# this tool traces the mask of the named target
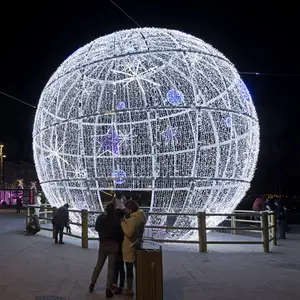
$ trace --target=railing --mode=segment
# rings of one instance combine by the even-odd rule
[[[273,242],[273,246],[277,244],[276,231],[276,220],[274,212],[263,211],[259,213],[252,211],[243,211],[237,210],[230,214],[228,213],[211,213],[201,212],[192,214],[182,213],[167,213],[145,212],[149,216],[192,216],[197,217],[197,227],[186,227],[164,226],[147,225],[146,228],[150,229],[177,230],[193,230],[198,232],[198,240],[187,240],[157,239],[152,237],[148,238],[155,242],[162,243],[199,244],[199,252],[207,252],[209,244],[262,244],[264,252],[270,252],[270,242]],[[207,231],[219,231],[221,230],[229,230],[231,234],[236,235],[238,231],[248,231],[261,233],[261,241],[246,240],[244,241],[207,241]],[[95,226],[88,223],[88,214],[100,214],[101,212],[97,211],[77,210],[69,209],[70,212],[81,214],[81,223],[70,222],[71,225],[75,225],[81,227],[81,236],[70,233],[65,233],[66,235],[81,239],[82,244],[82,248],[88,248],[89,241],[98,240],[98,238],[88,236],[88,228],[92,228]],[[30,205],[28,208],[26,220],[26,226],[32,209],[38,210],[39,216],[40,221],[52,221],[52,215],[56,212],[57,208],[55,207]],[[206,227],[206,217],[229,217],[231,222],[231,226],[226,226]],[[255,224],[255,226],[237,226],[236,223],[246,223]],[[42,230],[52,231],[54,236],[54,228],[41,227]],[[259,219],[259,220],[246,219],[255,217]],[[42,213],[44,216],[40,216]]]

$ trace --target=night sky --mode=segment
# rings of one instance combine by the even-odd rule
[[[299,143],[300,119],[298,105],[299,100],[298,89],[300,84],[299,67],[299,52],[298,42],[299,32],[295,6],[285,7],[282,1],[277,7],[274,2],[266,3],[262,6],[260,1],[222,1],[150,1],[142,0],[136,1],[114,0],[142,26],[177,29],[196,36],[213,45],[232,61],[240,72],[253,72],[287,74],[292,74],[296,76],[265,76],[241,75],[252,95],[259,116],[261,129],[261,150],[257,169],[252,188],[257,193],[265,192],[300,193],[300,188],[298,171],[300,166]],[[98,37],[123,29],[137,26],[108,0],[90,1],[42,1],[37,5],[30,4],[29,1],[17,3],[10,1],[1,7],[0,29],[1,35],[0,62],[0,91],[10,94],[32,104],[37,105],[41,91],[51,75],[64,60],[77,49]],[[4,143],[8,160],[15,161],[21,160],[32,161],[31,133],[33,125],[35,110],[0,94],[1,107],[0,124],[0,141]]]

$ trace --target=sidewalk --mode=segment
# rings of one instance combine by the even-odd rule
[[[299,280],[300,276],[300,234],[289,234],[289,240],[280,242],[280,246],[272,248],[273,253],[266,254],[261,252],[261,248],[253,250],[250,245],[237,247],[231,245],[209,246],[210,252],[205,254],[197,252],[197,247],[192,247],[169,245],[164,245],[163,259],[164,263],[164,300],[190,300],[194,299],[209,300],[269,300],[298,300],[300,292]],[[97,243],[91,243],[91,249],[83,249],[79,247],[79,242],[67,237],[65,245],[54,245],[52,239],[43,234],[34,236],[24,236],[23,232],[25,224],[24,216],[19,216],[4,214],[0,217],[0,300],[35,300],[37,296],[51,296],[71,300],[82,300],[105,299],[103,296],[105,285],[106,272],[100,275],[96,288],[95,294],[89,294],[87,290],[90,278],[97,256]],[[121,295],[112,299],[124,299]]]

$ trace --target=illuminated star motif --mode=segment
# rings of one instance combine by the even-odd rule
[[[227,127],[231,127],[232,123],[232,121],[231,117],[227,117],[225,120],[225,123]]]
[[[118,178],[114,180],[114,183],[118,185],[123,184],[125,181],[124,177],[125,178],[127,177],[126,172],[120,169],[117,170],[115,170],[112,174],[112,178]]]
[[[97,153],[97,156],[100,156],[107,152],[112,154],[115,155],[119,155],[120,153],[120,146],[124,143],[126,143],[130,141],[134,136],[131,135],[131,132],[128,133],[120,131],[119,133],[115,130],[114,126],[112,126],[105,135],[98,135],[95,137],[100,137],[99,141],[96,143],[100,144],[100,148]]]
[[[168,91],[167,96],[168,102],[173,105],[178,105],[182,103],[184,99],[184,97],[183,93],[177,90],[173,89],[172,89]]]
[[[105,135],[101,135],[97,136],[100,137],[99,141],[96,142],[100,144],[100,148],[97,153],[97,156],[101,155],[105,153],[109,152],[114,155],[119,155],[119,149],[120,143],[119,145],[120,138],[117,132],[114,127],[111,127]]]
[[[168,127],[166,130],[161,133],[161,135],[165,138],[165,142],[167,146],[170,142],[174,141],[176,144],[178,140],[177,139],[177,128]]]

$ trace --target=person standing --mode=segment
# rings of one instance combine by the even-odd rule
[[[123,234],[121,226],[119,221],[116,215],[115,207],[113,203],[109,203],[105,209],[105,214],[101,214],[97,219],[95,229],[98,232],[100,244],[99,243],[98,257],[97,262],[92,275],[91,282],[89,288],[89,292],[93,292],[97,280],[105,262],[108,256],[108,266],[106,288],[106,297],[110,298],[114,296],[112,289],[112,285],[115,283],[116,265],[118,257],[120,244],[123,238]]]
[[[121,221],[121,225],[124,233],[124,239],[122,245],[123,260],[124,260],[126,267],[126,280],[127,285],[125,295],[132,297],[134,296],[133,287],[133,280],[134,278],[133,273],[133,269],[135,265],[136,257],[136,251],[141,245],[143,237],[146,221],[146,217],[143,211],[139,209],[139,205],[134,201],[130,200],[125,203],[125,210],[129,217]]]
[[[261,213],[260,212],[264,211],[265,207],[265,200],[263,196],[258,196],[260,197],[256,198],[253,204],[253,211],[257,212]],[[260,220],[260,216],[258,215],[256,216],[255,217],[256,220]]]
[[[16,213],[19,214],[20,214],[20,210],[22,206],[22,200],[19,196],[16,201]]]
[[[65,226],[67,229],[68,230],[70,228],[69,223],[69,204],[65,204],[65,205],[57,209],[57,210],[53,217],[52,224],[54,225],[55,235],[55,244],[64,244],[63,239],[63,231]],[[58,235],[59,237],[59,242],[58,239]]]
[[[118,258],[116,263],[115,274],[115,280],[113,285],[114,293],[114,294],[119,295],[117,294],[122,294],[124,288],[125,282],[125,273],[123,257],[122,250],[122,244],[124,237],[123,230],[122,233],[123,234],[121,243],[119,245],[119,249]],[[116,211],[116,215],[119,221],[119,222],[125,217],[125,213],[123,209],[117,208]],[[119,284],[118,286],[118,282],[119,280]]]

